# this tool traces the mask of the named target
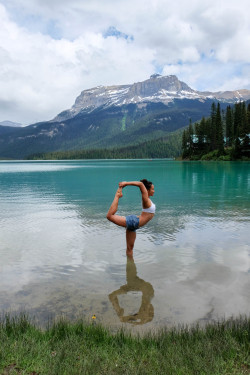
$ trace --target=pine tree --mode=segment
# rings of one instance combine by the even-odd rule
[[[188,151],[189,157],[193,154],[193,144],[194,132],[191,119],[190,120],[188,130],[188,149],[189,147]]]
[[[206,119],[205,122],[204,126],[205,130],[204,129],[205,138],[206,148],[208,152],[211,148],[212,136],[212,130],[211,119],[210,117]]]
[[[185,158],[187,157],[187,147],[188,137],[187,130],[184,130],[182,134],[182,151],[183,149],[182,157]]]
[[[215,123],[215,149],[218,149],[220,154],[224,152],[224,146],[223,131],[221,113],[220,104],[218,101],[217,105]]]
[[[213,101],[211,108],[211,116],[210,114],[211,121],[210,138],[211,139],[210,148],[211,151],[216,149],[216,112],[217,112],[215,103]]]
[[[247,115],[246,106],[245,102],[242,102],[241,105],[241,120],[240,131],[240,135],[243,139],[247,133]]]
[[[247,120],[247,124],[246,131],[249,136],[250,132],[250,102],[247,107],[247,116],[246,114]]]
[[[239,138],[241,128],[242,118],[241,120],[242,114],[241,107],[241,103],[236,103],[234,107],[234,122],[233,137],[235,140],[238,136]]]
[[[195,134],[197,138],[197,149],[198,153],[200,153],[205,150],[207,136],[206,131],[206,120],[203,116],[200,122],[201,123],[196,123],[195,126]]]
[[[233,140],[233,115],[232,110],[230,106],[227,106],[226,113],[226,142],[227,146],[232,146]]]

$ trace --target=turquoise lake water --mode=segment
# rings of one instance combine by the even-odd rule
[[[65,315],[73,319],[83,315],[89,321],[94,313],[98,321],[118,328],[123,324],[136,330],[183,323],[205,322],[229,317],[233,315],[250,314],[250,163],[230,162],[182,162],[162,160],[112,160],[92,161],[0,162],[0,311],[28,311],[40,322],[45,322],[50,317]],[[134,251],[134,260],[127,260],[126,253],[125,230],[106,220],[106,215],[120,180],[137,180],[147,178],[155,184],[154,202],[157,208],[155,218],[138,231]],[[126,187],[120,200],[118,214],[140,214],[141,202],[139,189],[135,187]]]

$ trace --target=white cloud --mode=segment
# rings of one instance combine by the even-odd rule
[[[76,97],[82,89],[101,84],[124,83],[138,79],[143,80],[145,72],[148,76],[154,68],[151,62],[153,58],[153,53],[145,48],[142,56],[140,51],[124,39],[120,40],[115,37],[105,38],[99,33],[88,32],[71,41],[65,39],[55,40],[49,36],[39,33],[31,34],[23,28],[19,27],[8,19],[3,7],[0,7],[2,26],[0,37],[1,46],[0,55],[2,69],[1,80],[2,91],[1,96],[2,107],[7,106],[12,112],[11,119],[15,121],[20,120],[19,115],[29,122],[50,119],[60,111],[65,109],[72,105]],[[144,63],[143,74],[140,68]],[[146,55],[146,62],[142,57]],[[8,113],[6,109],[6,117]]]
[[[246,0],[216,2],[193,0],[190,4],[184,1],[174,2],[167,0],[120,0],[116,2],[112,0],[73,1],[25,0],[9,0],[7,5],[0,0],[0,57],[1,67],[0,78],[1,90],[0,94],[1,120],[9,120],[27,123],[51,119],[60,111],[69,108],[82,90],[101,84],[106,85],[130,83],[147,79],[149,75],[162,70],[163,74],[175,74],[193,88],[207,90],[250,88],[249,68],[250,64],[250,39],[249,8]],[[117,35],[103,36],[112,28],[118,31]]]

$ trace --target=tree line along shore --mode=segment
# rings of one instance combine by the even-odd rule
[[[245,102],[236,103],[233,107],[227,106],[226,111],[221,111],[220,103],[218,101],[217,106],[214,102],[211,107],[211,113],[210,117],[201,119],[201,121],[192,125],[191,120],[188,128],[183,131],[182,138],[182,158],[192,160],[250,160],[250,103],[246,106]]]
[[[55,375],[53,374],[68,375],[80,374],[93,375],[129,374],[138,375],[156,374],[187,375],[221,375],[225,374],[246,375],[250,373],[250,317],[243,316],[236,318],[208,324],[202,327],[198,325],[167,328],[139,336],[133,336],[122,328],[115,332],[101,325],[88,323],[82,320],[71,322],[62,318],[48,325],[46,329],[42,329],[30,321],[24,313],[16,317],[5,316],[0,319],[0,374]]]

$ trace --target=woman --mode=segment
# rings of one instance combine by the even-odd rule
[[[119,183],[119,187],[116,193],[113,201],[107,214],[107,219],[114,223],[118,225],[126,228],[127,255],[132,256],[133,254],[133,249],[136,237],[136,230],[141,227],[148,223],[154,216],[155,212],[155,204],[151,201],[149,197],[154,195],[154,187],[153,183],[145,179],[139,181],[134,181],[130,182],[124,181]],[[140,216],[133,215],[125,216],[127,217],[116,215],[119,199],[123,196],[122,189],[127,186],[135,186],[139,187],[142,195],[142,211]]]

